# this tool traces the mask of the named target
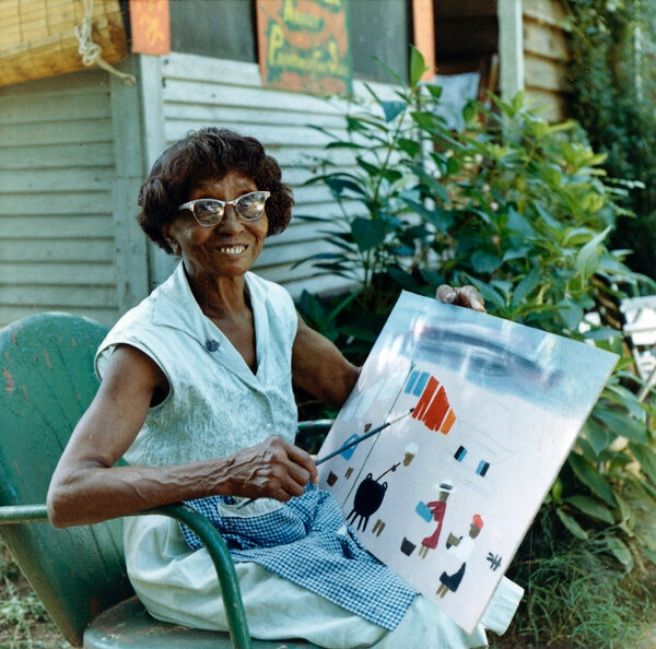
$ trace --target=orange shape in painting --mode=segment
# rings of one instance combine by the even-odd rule
[[[170,53],[170,27],[169,0],[130,0],[129,6],[132,37],[132,51],[136,53],[155,55],[161,55]]]

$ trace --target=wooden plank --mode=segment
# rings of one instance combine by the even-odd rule
[[[278,146],[283,147],[295,146],[300,148],[322,146],[329,141],[328,137],[319,131],[288,126],[278,126],[274,129],[256,124],[246,124],[239,130],[242,134],[258,138],[266,148]],[[166,136],[168,141],[173,141],[183,138],[189,130],[197,126],[195,122],[187,122],[179,120],[168,120],[166,124]]]
[[[83,94],[81,95],[54,95],[49,97],[47,103],[47,116],[49,121],[65,121],[94,118],[110,118],[108,95],[104,94]],[[0,101],[0,122],[7,124],[15,124],[41,122],[44,118],[45,106],[40,102],[27,102],[23,96],[1,96]]]
[[[115,287],[82,286],[46,286],[32,285],[8,286],[0,284],[0,304],[17,306],[24,305],[41,305],[47,307],[57,305],[65,308],[69,306],[84,307],[100,307],[115,306],[117,297]]]
[[[525,58],[525,87],[532,89],[539,89],[560,92],[566,92],[569,90],[568,71],[566,64],[556,61],[536,57],[528,54]]]
[[[165,123],[163,91],[163,58],[158,56],[140,55],[139,60],[140,69],[143,142],[143,151],[144,179],[148,174],[150,169],[166,147]],[[163,282],[168,276],[172,270],[169,257],[160,247],[152,242],[147,242],[148,288]]]
[[[71,169],[66,166],[59,169],[40,170],[27,175],[24,171],[4,171],[0,176],[0,193],[10,193],[15,194],[24,193],[59,192],[94,191],[109,191],[111,187],[111,175],[114,171],[113,167],[101,167],[82,169],[77,168]]]
[[[523,5],[523,12],[524,16],[532,18],[534,20],[557,27],[562,29],[566,29],[566,15],[565,10],[562,4],[559,0],[524,0]]]
[[[565,120],[568,116],[568,109],[567,100],[565,96],[559,93],[552,92],[536,89],[527,89],[526,96],[529,105],[541,108],[541,114],[548,122],[557,122]]]
[[[26,96],[35,101],[55,95],[69,94],[76,95],[91,94],[96,95],[103,92],[109,95],[109,74],[102,70],[92,69],[78,71],[73,74],[69,74],[26,82],[9,86],[0,87],[0,97],[7,96]]]
[[[285,263],[292,263],[316,253],[334,251],[334,247],[324,240],[317,238],[312,241],[305,241],[277,246],[268,245],[264,247],[257,262],[257,267],[266,266],[279,265]]]
[[[112,264],[82,263],[40,263],[36,262],[30,263],[10,263],[0,262],[0,281],[5,284],[12,285],[35,284],[46,285],[79,285],[86,286],[93,285],[114,287],[115,282],[115,273]]]
[[[140,302],[149,292],[148,263],[146,238],[133,217],[137,209],[135,205],[144,176],[145,158],[141,120],[129,117],[141,114],[141,97],[138,85],[128,86],[112,75],[111,86],[112,139],[114,143],[115,172],[112,196],[112,208],[115,231],[114,261],[116,270],[116,292],[119,310],[123,312]],[[138,62],[133,58],[128,60],[122,69],[126,73],[137,74]]]
[[[88,317],[101,323],[110,326],[114,324],[118,316],[118,312],[115,306],[85,307],[79,307],[76,305],[65,305],[50,304],[46,306],[34,305],[15,306],[13,305],[0,305],[0,326],[4,326],[24,317],[46,311],[65,311],[72,314]]]
[[[111,214],[110,196],[109,192],[92,192],[71,194],[45,193],[37,194],[5,194],[0,202],[0,216],[6,215],[11,216],[25,216],[50,214],[91,215]]]
[[[164,115],[166,119],[181,119],[205,125],[210,124],[217,124],[224,126],[229,124],[250,123],[280,125],[299,125],[299,114],[295,112],[272,110],[266,107],[238,107],[189,103],[177,103],[169,102],[164,105]],[[344,119],[342,115],[336,114],[315,114],[307,115],[307,124],[330,129],[343,127]]]
[[[546,25],[534,22],[530,20],[524,20],[524,49],[525,53],[534,54],[547,59],[554,59],[564,62],[570,61],[570,53],[567,39],[564,32]]]
[[[15,169],[21,169],[33,171],[38,169],[61,168],[64,159],[69,169],[82,168],[89,166],[102,167],[113,165],[113,154],[111,143],[107,142],[101,143],[88,143],[81,146],[79,144],[65,143],[54,145],[28,145],[10,148],[0,147],[0,170]]]
[[[103,238],[113,237],[114,226],[111,219],[107,216],[89,216],[55,215],[49,214],[29,217],[19,216],[6,216],[0,217],[0,238],[7,239],[20,239],[24,238],[41,239],[71,237],[92,238],[96,237]]]
[[[284,110],[296,113],[312,113],[334,115],[337,111],[332,101],[318,97],[264,88],[255,88],[226,84],[215,81],[211,82],[203,82],[176,79],[166,80],[163,92],[164,102],[178,102],[187,103],[191,97],[196,105],[217,105],[237,107],[243,106],[247,107],[258,108],[265,106],[272,110]]]
[[[90,142],[107,142],[111,140],[111,121],[107,119],[91,119],[87,120],[74,120],[63,122],[50,122],[45,120],[35,124],[17,124],[3,133],[3,147],[22,147],[26,145],[61,144],[67,144],[71,142],[85,143]]]
[[[435,49],[434,16],[432,0],[412,0],[412,17],[413,25],[414,45],[421,53],[426,63],[427,69],[421,79],[425,81],[431,81],[435,74],[435,60],[436,62]]]
[[[306,290],[311,293],[318,293],[329,294],[343,291],[354,284],[347,280],[338,276],[330,275],[323,275],[301,279],[303,280],[292,281],[285,283],[285,287],[290,293],[295,300],[299,299],[303,291]],[[277,273],[271,273],[271,281],[282,281],[275,279]],[[263,276],[268,278],[267,274],[263,272]]]
[[[73,262],[113,262],[113,240],[109,239],[101,240],[88,239],[68,240],[45,240],[25,239],[20,241],[0,239],[0,258],[5,262],[13,261],[22,262],[39,262],[50,261]]]

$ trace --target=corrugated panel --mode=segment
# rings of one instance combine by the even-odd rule
[[[253,64],[174,53],[162,61],[163,91],[163,111],[166,141],[170,143],[184,136],[188,131],[210,125],[225,127],[259,139],[270,154],[276,157],[283,170],[283,179],[293,187],[296,202],[295,213],[338,217],[339,211],[326,188],[321,186],[303,187],[303,183],[310,177],[314,157],[322,153],[327,137],[310,126],[320,126],[337,133],[343,132],[345,103],[338,100],[262,88],[257,65]],[[294,220],[286,231],[268,241],[255,268],[263,276],[286,285],[295,297],[304,290],[333,290],[346,285],[346,279],[335,277],[317,277],[310,263],[292,268],[295,262],[328,248],[316,225]],[[346,151],[333,151],[330,158],[345,168],[352,164],[352,156]],[[371,84],[384,96],[391,94],[391,89],[381,84]],[[355,90],[363,92],[362,86],[356,83]]]
[[[114,264],[114,228],[112,218],[112,188],[115,172],[112,136],[109,87],[106,73],[84,72],[0,89],[0,122],[4,126],[0,146],[0,326],[27,315],[44,310],[58,310],[90,316],[110,325],[118,316]]]

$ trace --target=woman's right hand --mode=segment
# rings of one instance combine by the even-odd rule
[[[317,468],[312,458],[308,453],[279,437],[272,436],[257,445],[240,450],[228,460],[227,472],[230,485],[229,492],[234,495],[252,498],[267,497],[286,502],[293,497],[302,495],[308,482],[316,483],[318,479]]]

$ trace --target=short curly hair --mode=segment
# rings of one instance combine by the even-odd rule
[[[281,232],[285,229],[291,218],[291,210],[294,202],[290,186],[281,182],[281,168],[274,158],[266,154],[261,143],[253,137],[242,136],[231,130],[211,127],[189,132],[186,137],[167,148],[154,164],[149,175],[140,190],[138,203],[141,208],[137,221],[148,237],[170,254],[174,253],[162,234],[162,227],[177,218],[179,205],[189,200],[189,195],[194,185],[209,178],[224,178],[230,171],[239,170],[251,178],[259,190],[265,190],[271,193],[266,205],[268,224],[267,236]]]

